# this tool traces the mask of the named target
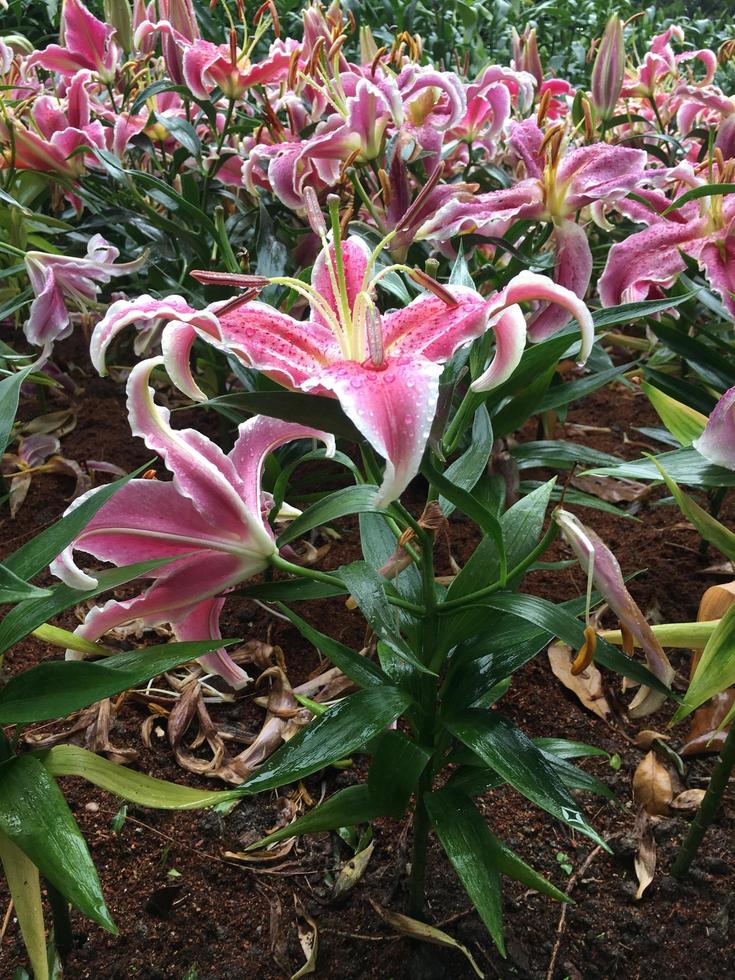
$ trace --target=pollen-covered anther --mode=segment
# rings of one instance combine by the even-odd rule
[[[374,367],[379,368],[383,366],[385,361],[385,356],[382,319],[379,312],[374,306],[369,306],[366,312],[366,331],[368,347],[371,361]]]
[[[575,677],[581,673],[592,663],[596,649],[597,641],[597,634],[593,626],[587,625],[584,630],[584,641],[571,665],[571,672]]]
[[[412,269],[409,274],[414,281],[423,288],[431,292],[443,301],[447,306],[454,307],[459,305],[458,300],[439,282],[422,270]]]

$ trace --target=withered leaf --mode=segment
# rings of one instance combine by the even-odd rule
[[[555,643],[550,645],[547,651],[550,665],[553,673],[561,683],[575,694],[583,705],[603,720],[608,720],[611,714],[611,709],[605,697],[602,684],[602,675],[593,662],[581,674],[573,675],[571,671],[572,655],[571,647],[562,643]]]
[[[437,928],[403,914],[391,911],[378,905],[374,900],[370,899],[371,904],[376,913],[389,925],[399,933],[421,941],[458,950],[466,957],[477,976],[484,980],[484,975],[468,948],[454,939],[448,934]]]
[[[679,811],[685,813],[693,814],[697,811],[704,797],[706,790],[695,788],[686,790],[678,794],[672,801],[671,808]]]
[[[342,897],[355,887],[366,870],[375,847],[373,840],[365,848],[354,855],[350,860],[346,862],[340,870],[333,889],[333,898],[337,899]]]
[[[635,870],[639,885],[635,898],[639,901],[654,878],[657,856],[656,844],[650,815],[645,810],[641,810],[636,821],[634,834],[638,845],[634,861]]]
[[[292,975],[291,980],[297,980],[302,977],[315,972],[318,949],[318,930],[315,921],[306,911],[298,897],[294,893],[294,901],[297,919],[297,925],[300,944],[306,960],[304,964],[297,972]]]
[[[648,814],[657,815],[667,814],[673,795],[672,779],[668,769],[659,759],[655,751],[651,750],[639,764],[633,777],[633,797],[645,810]]]
[[[637,732],[633,739],[635,745],[643,750],[649,750],[655,741],[666,741],[670,740],[670,736],[653,730],[644,730]]]
[[[729,732],[729,726],[721,731],[717,730],[735,702],[735,689],[731,688],[715,695],[708,701],[694,712],[686,741],[681,750],[681,756],[691,756],[703,753],[715,753],[720,751]]]

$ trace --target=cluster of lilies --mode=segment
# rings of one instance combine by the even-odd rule
[[[494,339],[470,385],[476,393],[496,388],[513,374],[528,344],[543,341],[576,320],[581,336],[578,361],[588,358],[595,336],[589,305],[610,306],[663,296],[682,273],[695,266],[730,316],[735,317],[735,201],[730,188],[735,166],[735,102],[715,85],[716,54],[689,50],[676,26],[657,37],[640,63],[626,61],[623,23],[612,17],[595,53],[591,91],[576,91],[562,79],[545,77],[532,32],[517,39],[512,66],[488,65],[473,76],[426,63],[419,38],[405,35],[386,48],[345,16],[337,3],[306,7],[299,38],[283,38],[274,3],[265,3],[249,26],[239,5],[223,44],[203,38],[191,0],[110,2],[110,24],[99,21],[80,0],[63,0],[61,42],[36,51],[20,36],[0,37],[0,174],[7,196],[27,171],[52,178],[57,208],[68,217],[85,214],[84,182],[115,161],[156,176],[178,152],[182,127],[196,138],[199,154],[179,155],[177,182],[192,175],[221,197],[265,202],[300,231],[291,274],[262,276],[219,269],[190,270],[204,286],[230,287],[236,297],[197,307],[181,294],[146,295],[145,252],[120,263],[118,249],[96,233],[83,256],[20,249],[33,296],[23,330],[43,361],[82,315],[92,320],[91,361],[104,374],[108,347],[126,325],[150,333],[162,354],[137,362],[127,380],[131,428],[169,468],[173,481],[132,480],[115,495],[52,566],[56,575],[77,588],[93,587],[94,579],[74,563],[75,549],[116,564],[173,556],[142,595],[93,609],[79,631],[90,640],[129,620],[171,624],[180,640],[215,636],[226,590],[264,569],[277,551],[260,482],[265,455],[290,439],[318,438],[333,450],[333,437],[306,426],[260,417],[245,422],[229,455],[195,429],[174,429],[167,409],[157,404],[150,374],[161,365],[186,398],[207,400],[191,366],[194,343],[210,345],[285,388],[335,399],[369,445],[386,461],[376,503],[384,507],[397,500],[418,471],[437,410],[443,368],[461,348],[486,335]],[[727,393],[699,444],[702,452],[735,467],[731,393]],[[479,288],[439,279],[439,267],[463,248],[474,250],[491,272]],[[223,650],[207,658],[236,688],[248,679]],[[534,267],[502,277],[522,243],[535,242]],[[417,295],[398,306],[383,287],[398,274]],[[113,277],[136,278],[109,306],[98,295]],[[258,299],[272,285],[289,292],[288,311]],[[669,665],[660,648],[651,650],[651,668],[670,683]],[[617,578],[611,591],[625,613],[629,596]]]

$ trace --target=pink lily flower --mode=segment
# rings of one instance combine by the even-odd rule
[[[164,359],[151,358],[136,365],[127,381],[128,407],[132,432],[161,457],[174,478],[169,482],[143,479],[131,480],[103,505],[78,538],[51,564],[51,571],[68,585],[82,589],[94,588],[97,580],[76,565],[73,552],[82,551],[118,566],[161,558],[175,559],[148,574],[154,583],[137,597],[124,601],[112,600],[92,610],[75,633],[91,641],[132,620],[141,620],[146,627],[170,623],[178,640],[220,638],[219,617],[224,601],[221,594],[265,569],[278,550],[264,513],[260,484],[265,456],[283,443],[304,438],[321,438],[330,454],[335,447],[332,437],[314,429],[258,415],[242,424],[234,447],[227,455],[196,429],[172,430],[167,409],[155,405],[153,389],[149,385],[151,373]],[[249,676],[222,649],[201,658],[201,663],[237,689],[249,682]],[[73,508],[89,497],[88,493],[74,503]]]
[[[728,390],[719,400],[710,415],[703,432],[693,443],[694,448],[703,456],[714,464],[735,471],[735,387]]]
[[[636,219],[650,225],[611,247],[598,287],[603,307],[662,296],[664,289],[669,288],[686,268],[685,255],[695,259],[712,289],[719,294],[726,309],[735,319],[735,195],[715,195],[688,204],[666,215],[641,207],[636,210]],[[688,165],[680,165],[670,175],[683,178],[693,187],[705,182],[694,175]],[[726,180],[732,163],[728,161],[722,175]],[[665,198],[666,207],[672,202]]]
[[[337,398],[348,417],[386,462],[383,482],[377,496],[377,504],[386,505],[397,498],[417,473],[436,409],[442,365],[460,348],[493,326],[496,339],[496,353],[488,369],[473,383],[474,390],[486,390],[505,381],[518,363],[525,344],[525,320],[517,304],[526,300],[542,299],[561,303],[580,323],[583,335],[582,360],[588,355],[593,337],[592,320],[585,306],[572,293],[533,273],[522,273],[488,301],[470,288],[434,286],[439,294],[424,293],[404,308],[380,315],[375,303],[375,287],[387,270],[373,273],[380,247],[372,254],[360,237],[352,236],[335,249],[322,235],[323,248],[313,268],[311,285],[288,277],[277,277],[269,281],[288,286],[308,300],[311,311],[308,321],[299,321],[261,302],[249,302],[232,310],[232,303],[214,305],[204,312],[188,308],[179,296],[160,302],[145,296],[133,303],[114,303],[94,331],[90,351],[95,367],[103,374],[106,347],[126,324],[162,317],[169,321],[162,335],[162,347],[169,376],[186,395],[200,401],[206,397],[192,378],[188,355],[197,336],[258,370],[285,387]],[[197,278],[228,284],[233,278],[223,273],[200,273]],[[407,271],[404,266],[387,267]]]
[[[97,299],[98,284],[108,283],[112,277],[130,274],[139,269],[146,260],[147,253],[130,262],[115,264],[119,251],[98,234],[89,238],[86,257],[72,257],[28,250],[24,260],[30,283],[35,295],[24,331],[29,342],[48,351],[56,340],[62,339],[72,332],[72,325],[66,303],[67,298],[83,310]]]
[[[554,519],[559,526],[563,537],[572,548],[583,570],[587,573],[590,583],[588,595],[592,584],[598,589],[623,626],[644,650],[648,668],[666,687],[670,688],[675,672],[653,631],[627,589],[619,564],[615,556],[594,531],[580,522],[574,514],[559,508],[554,513]],[[652,713],[658,709],[665,700],[665,694],[643,686],[629,707],[630,717],[641,717]]]
[[[105,148],[104,129],[99,121],[94,121],[82,129],[72,126],[54,131],[48,139],[14,119],[8,111],[5,121],[0,118],[0,169],[5,169],[12,164],[17,170],[31,170],[54,174],[75,181],[85,172],[87,154],[75,151],[93,146]]]
[[[113,39],[116,30],[97,19],[80,0],[64,0],[61,17],[61,35],[64,39],[64,46],[53,44],[29,57],[28,66],[39,65],[45,69],[65,75],[71,75],[82,69],[88,69],[96,74],[103,83],[113,82],[120,55],[120,49]]]
[[[562,155],[559,151],[560,143],[547,140],[548,154],[543,156],[544,135],[532,119],[514,128],[511,145],[525,165],[528,177],[507,189],[452,200],[444,206],[418,231],[417,238],[442,242],[456,235],[471,233],[496,237],[503,237],[515,221],[522,219],[553,222],[556,256],[554,280],[581,298],[589,286],[592,270],[592,256],[585,230],[574,219],[578,210],[598,202],[608,204],[625,196],[640,182],[646,162],[645,151],[601,143],[572,150]],[[530,321],[528,331],[530,339],[537,341],[547,338],[564,325],[567,318],[564,310],[547,304],[536,312]]]

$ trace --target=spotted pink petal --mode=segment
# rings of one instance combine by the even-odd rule
[[[520,362],[526,343],[526,320],[519,306],[510,306],[500,316],[493,325],[496,346],[493,359],[487,370],[470,385],[473,391],[489,391],[508,380]]]
[[[157,299],[149,295],[142,295],[134,301],[119,300],[111,304],[102,320],[95,326],[90,343],[90,356],[93,364],[100,375],[104,375],[106,371],[105,357],[110,344],[122,329],[131,324],[145,324],[155,320],[175,320],[191,324],[195,323],[204,331],[217,332],[218,322],[210,311],[193,309],[182,296],[171,295],[164,300]]]
[[[52,269],[48,269],[44,278],[42,288],[37,294],[31,306],[28,320],[24,326],[24,334],[31,344],[48,348],[55,341],[71,334],[72,327],[61,289],[57,282]]]
[[[336,446],[334,437],[318,429],[266,416],[255,416],[240,424],[237,439],[229,457],[245,488],[243,499],[250,512],[257,513],[261,505],[261,492],[260,488],[263,468],[266,456],[285,443],[299,439],[318,439],[323,442],[330,457],[334,454]]]
[[[585,303],[570,290],[553,282],[548,277],[524,270],[513,278],[506,287],[494,296],[489,304],[491,317],[512,305],[529,301],[544,301],[557,304],[579,323],[581,335],[581,342],[579,360],[583,364],[589,356],[594,342],[594,324],[590,313]]]
[[[703,433],[693,443],[694,448],[711,462],[731,470],[735,470],[735,387],[728,390],[719,400],[709,417]]]
[[[363,282],[370,254],[370,250],[365,242],[357,236],[351,236],[342,243],[342,250],[346,287],[348,309],[352,311],[357,295],[363,287]],[[330,264],[336,280],[336,263],[334,246],[330,245],[328,257],[325,249],[321,250],[314,264],[311,281],[314,288],[324,299],[339,319],[340,301],[335,297],[332,280],[329,271]],[[317,309],[312,309],[312,317],[317,322],[327,325],[323,317]]]
[[[457,301],[456,306],[450,306],[440,297],[427,293],[412,301],[407,307],[390,312],[383,317],[383,338],[386,349],[393,355],[407,357],[416,354],[438,363],[448,360],[459,347],[481,335],[486,328],[488,313],[488,302],[474,290],[466,287],[452,286],[447,290]]]
[[[290,388],[297,388],[318,372],[324,361],[339,354],[339,348],[334,335],[321,319],[298,321],[263,303],[256,300],[223,315],[219,321],[215,345],[233,353],[246,363],[267,374],[279,383]],[[331,305],[333,300],[330,283],[322,284],[322,278],[326,279],[326,272],[315,267],[314,276],[328,292],[325,297]]]
[[[337,362],[324,369],[318,377],[304,386],[304,390],[315,387],[332,391],[339,400],[344,411],[372,446],[386,461],[384,478],[376,498],[377,505],[384,506],[397,499],[418,471],[436,408],[441,366],[417,354],[406,356],[390,355],[380,370],[351,361]]]
[[[647,298],[653,289],[667,289],[687,266],[679,250],[701,235],[703,227],[701,218],[685,224],[662,222],[643,230],[612,246],[609,253],[605,269],[598,283],[598,289],[602,305],[608,307],[623,303],[634,302]]]
[[[264,560],[274,551],[274,545],[258,514],[251,513],[243,502],[244,487],[230,459],[213,443],[197,430],[189,429],[175,430],[169,425],[170,411],[155,403],[153,390],[149,383],[152,371],[164,362],[162,357],[146,359],[134,367],[127,382],[128,409],[132,434],[143,438],[148,448],[158,453],[174,477],[174,484],[179,492],[190,499],[205,521],[229,535],[245,534],[246,529],[251,539],[247,544],[250,549],[259,553]]]
[[[699,266],[705,275],[710,285],[720,296],[724,305],[734,319],[735,317],[735,241],[732,236],[721,233],[711,236],[703,242],[699,248],[693,248],[691,254],[697,258]]]
[[[221,638],[220,623],[220,616],[225,602],[225,598],[210,598],[200,602],[184,617],[171,624],[176,639],[181,642]],[[234,690],[240,690],[249,684],[251,679],[247,672],[233,661],[224,648],[219,649],[199,658],[199,663],[207,670],[221,676]]]
[[[418,230],[416,238],[444,241],[458,234],[476,233],[493,236],[502,236],[513,221],[523,218],[539,218],[543,212],[543,191],[538,179],[526,179],[510,188],[477,195],[469,200],[453,200],[446,204]]]
[[[591,280],[593,261],[586,231],[580,225],[565,219],[555,224],[554,233],[556,249],[556,262],[554,280],[557,284],[569,290],[578,297],[583,298]],[[557,303],[550,303],[545,305],[531,317],[528,326],[528,336],[534,343],[543,340],[554,334],[566,324],[569,314],[567,309]]]
[[[557,178],[560,183],[570,183],[565,200],[569,214],[597,200],[613,201],[624,197],[641,181],[647,160],[646,151],[600,143],[570,151],[562,159],[558,169]]]

